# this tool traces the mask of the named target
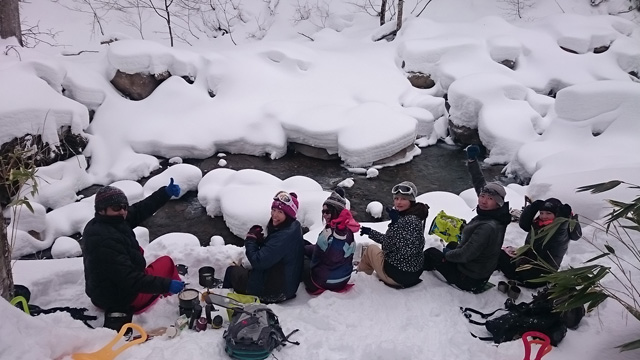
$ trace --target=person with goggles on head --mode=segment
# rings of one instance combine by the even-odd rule
[[[530,288],[545,286],[547,282],[531,282],[530,280],[538,278],[558,269],[568,249],[570,240],[578,240],[581,236],[581,228],[578,221],[570,223],[567,219],[577,219],[577,215],[573,216],[571,207],[555,198],[550,198],[546,200],[537,200],[527,205],[523,210],[519,220],[520,227],[528,233],[523,245],[521,256],[516,256],[517,249],[508,247],[501,252],[497,268],[509,279],[516,280],[524,286]],[[525,265],[532,265],[526,268],[518,270],[518,268]],[[553,229],[553,233],[549,234],[545,229]],[[559,226],[548,226],[559,223]]]
[[[405,181],[396,185],[392,189],[394,208],[385,208],[391,220],[387,230],[384,234],[367,227],[361,227],[361,235],[367,235],[374,241],[382,245],[382,248],[375,246],[368,246],[365,250],[357,269],[371,275],[375,269],[380,280],[391,287],[400,288],[407,288],[418,284],[423,270],[423,251],[425,244],[424,229],[429,207],[425,204],[416,201],[417,189],[413,182]]]
[[[466,148],[467,164],[475,190],[478,195],[477,214],[463,229],[460,243],[450,242],[443,250],[433,247],[424,251],[424,271],[431,271],[436,270],[445,278],[447,282],[456,286],[460,289],[477,293],[482,291],[497,266],[507,226],[511,221],[511,215],[509,211],[509,203],[505,201],[506,191],[503,186],[498,183],[486,183],[478,162],[479,146],[473,145]]]
[[[95,196],[95,217],[86,224],[83,233],[83,257],[85,280],[85,291],[94,305],[110,313],[127,313],[129,321],[133,313],[142,312],[154,303],[160,296],[179,293],[184,287],[172,259],[168,256],[163,256],[147,266],[143,253],[132,229],[151,216],[172,198],[180,196],[180,188],[171,177],[170,185],[162,187],[143,200],[130,206],[127,198],[123,191],[113,186],[106,186],[99,189]],[[105,316],[105,326],[115,326],[117,331],[122,324],[108,324]]]
[[[223,288],[232,288],[238,293],[258,296],[263,303],[275,303],[284,301],[295,297],[302,275],[304,252],[304,239],[301,225],[296,219],[299,208],[299,203],[296,194],[280,191],[274,197],[271,206],[271,215],[267,227],[267,235],[264,234],[262,226],[254,225],[250,228],[245,238],[245,253],[251,265],[251,270],[235,265],[228,267],[225,272]]]
[[[303,280],[307,292],[313,295],[318,295],[326,290],[339,292],[349,288],[347,288],[353,269],[353,257],[356,245],[353,234],[360,229],[359,223],[354,220],[352,214],[346,207],[345,191],[339,187],[329,195],[323,204],[322,211],[322,217],[326,227],[318,235],[316,245],[305,245],[305,252],[306,258],[304,263]]]

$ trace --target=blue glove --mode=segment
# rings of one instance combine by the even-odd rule
[[[185,287],[185,283],[181,281],[175,280],[171,280],[171,282],[169,288],[169,292],[172,294],[177,294],[181,292],[184,288]]]
[[[466,151],[468,161],[469,160],[476,160],[480,152],[480,147],[479,149],[478,145],[470,145],[465,149]]]
[[[385,209],[388,214],[390,219],[391,219],[391,224],[395,224],[398,220],[400,216],[399,211],[395,209],[388,207]]]
[[[173,197],[178,197],[180,194],[180,190],[181,192],[179,185],[175,184],[174,185],[174,180],[172,177],[170,180],[170,184],[166,186],[166,190],[167,194]]]
[[[360,231],[360,235],[370,235],[372,230],[371,228],[367,227],[361,226]]]

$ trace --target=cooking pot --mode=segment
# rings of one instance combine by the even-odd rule
[[[204,266],[199,269],[199,283],[202,287],[209,288],[213,288],[216,282],[215,276],[214,278],[215,273],[215,269],[213,267],[209,266]]]

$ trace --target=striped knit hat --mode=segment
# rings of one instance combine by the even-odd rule
[[[95,211],[98,212],[106,209],[110,206],[117,205],[129,205],[128,200],[126,196],[123,191],[118,188],[111,186],[104,186],[97,191],[95,198]]]

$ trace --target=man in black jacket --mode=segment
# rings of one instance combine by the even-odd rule
[[[95,306],[105,310],[107,314],[117,312],[131,315],[135,312],[141,312],[150,306],[163,294],[176,294],[184,288],[171,257],[163,256],[147,266],[142,249],[137,242],[133,229],[167,203],[172,196],[179,196],[181,188],[170,179],[172,183],[159,189],[143,200],[129,207],[126,195],[117,187],[105,186],[98,190],[95,197],[95,216],[86,226],[83,233],[83,256],[85,279],[85,291]]]
[[[476,145],[467,148],[468,160],[467,164],[475,190],[478,195],[477,215],[463,229],[460,243],[451,242],[441,251],[436,248],[430,248],[424,251],[425,262],[424,269],[428,271],[436,270],[441,273],[448,282],[463,290],[475,292],[481,291],[496,268],[504,239],[506,228],[511,220],[508,202],[503,201],[506,195],[504,187],[497,183],[486,183],[477,160],[479,149]]]

